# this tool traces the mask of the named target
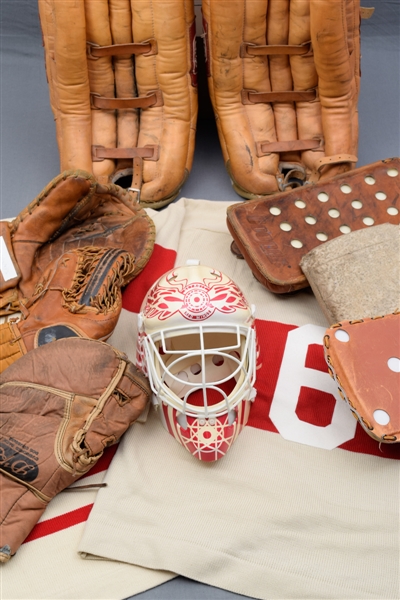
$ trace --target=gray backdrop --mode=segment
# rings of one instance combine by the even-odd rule
[[[60,170],[53,117],[50,107],[44,66],[42,42],[36,0],[0,0],[0,88],[0,219],[13,217],[30,202]],[[381,159],[400,155],[400,0],[364,0],[362,6],[376,6],[373,18],[362,22],[362,73],[359,112],[360,117],[359,166]],[[207,84],[202,63],[202,47],[199,43],[199,116],[194,164],[189,179],[182,189],[181,196],[212,200],[240,200],[232,188],[224,167],[207,90]],[[135,600],[199,600],[203,599],[222,600],[238,600],[241,596],[179,577],[156,588],[135,596]]]

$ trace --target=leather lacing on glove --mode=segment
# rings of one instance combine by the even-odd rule
[[[85,311],[89,306],[104,314],[113,309],[120,295],[120,291],[129,279],[135,268],[135,257],[129,253],[113,249],[88,247],[76,251],[79,255],[78,266],[71,288],[63,290],[62,295],[65,302],[63,306],[73,313]],[[112,269],[111,275],[107,276],[106,281],[102,283],[100,292],[96,287],[99,281],[96,275],[107,269],[109,263],[113,263],[117,258],[117,267]]]

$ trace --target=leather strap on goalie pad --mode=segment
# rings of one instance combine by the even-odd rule
[[[327,330],[324,339],[324,351],[330,374],[337,384],[339,393],[363,428],[370,436],[379,442],[396,443],[400,442],[400,405],[399,400],[400,378],[400,311],[396,313],[374,317],[337,323]]]
[[[396,225],[400,224],[400,158],[379,161],[320,182],[278,194],[268,199],[231,205],[227,211],[227,225],[237,246],[257,279],[270,290],[277,293],[284,293],[307,287],[308,282],[300,266],[301,258],[320,244],[344,234],[378,224],[389,223]]]

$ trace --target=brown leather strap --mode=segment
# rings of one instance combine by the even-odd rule
[[[259,142],[256,144],[257,156],[261,156],[272,153],[279,153],[296,151],[317,150],[315,149],[323,150],[322,139],[295,140],[270,142]]]
[[[89,58],[96,59],[106,56],[124,56],[144,54],[147,55],[152,55],[157,54],[157,43],[155,39],[149,39],[141,43],[135,43],[117,44],[106,46],[100,46],[91,42],[87,42],[87,54]]]
[[[316,163],[315,168],[318,173],[324,166],[330,165],[334,165],[344,163],[357,163],[358,157],[354,155],[348,154],[342,153],[344,154],[330,156],[323,158],[319,159]]]
[[[322,168],[329,165],[331,166],[346,163],[357,163],[358,157],[354,155],[344,153],[339,155],[334,155],[319,159],[315,164],[314,169],[309,178],[309,183],[315,183],[319,181],[321,175],[320,172]]]
[[[131,187],[127,189],[132,193],[136,194],[135,200],[140,203],[140,197],[143,180],[143,161],[141,157],[135,157],[133,160],[133,165],[132,180]]]
[[[155,161],[159,159],[159,146],[148,145],[139,148],[135,147],[129,148],[108,148],[98,145],[92,145],[92,162],[100,162],[106,159],[134,159],[137,157]]]
[[[241,44],[240,55],[243,58],[256,56],[275,55],[303,55],[311,53],[311,41],[300,45],[258,45],[245,42]]]
[[[243,89],[241,93],[242,99],[242,103],[246,105],[261,103],[286,102],[308,102],[313,101],[317,98],[316,90],[300,91],[267,92],[258,92],[251,90],[247,90]]]
[[[157,90],[148,93],[146,96],[141,96],[133,98],[108,98],[92,92],[91,95],[91,104],[92,108],[110,110],[144,108],[162,106],[163,102],[162,94],[161,90]]]

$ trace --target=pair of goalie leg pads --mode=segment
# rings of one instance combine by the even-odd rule
[[[195,16],[193,0],[79,0],[73,3],[56,0],[39,0],[39,5],[51,106],[54,114],[62,170],[79,168],[93,173],[100,183],[119,182],[146,207],[161,208],[176,198],[189,174],[193,159],[198,108]],[[357,161],[358,125],[357,105],[360,75],[360,9],[359,0],[202,0],[203,32],[209,91],[214,110],[224,161],[236,192],[245,198],[261,197],[307,181],[315,181],[351,169]]]

